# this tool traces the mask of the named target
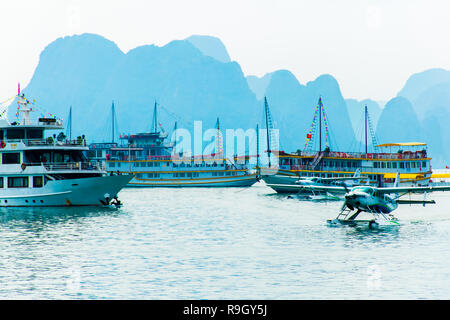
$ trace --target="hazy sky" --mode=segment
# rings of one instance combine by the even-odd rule
[[[30,80],[39,59],[40,52],[51,42],[59,37],[87,32],[99,34],[114,42],[125,52],[137,46],[147,44],[164,45],[174,39],[183,39],[194,34],[219,36],[227,48],[231,58],[240,64],[245,75],[261,75],[280,69],[288,69],[304,84],[322,74],[329,73],[337,79],[345,98],[388,100],[396,95],[411,74],[435,67],[450,69],[450,0],[310,0],[179,0],[139,1],[89,0],[53,1],[49,0],[29,1],[15,1],[1,0],[0,5],[0,102],[16,93],[18,81],[24,88]]]

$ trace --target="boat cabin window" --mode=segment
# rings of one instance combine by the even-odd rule
[[[28,177],[8,177],[8,188],[27,188],[28,186]]]
[[[33,176],[33,188],[38,188],[43,187],[43,177],[41,176]]]
[[[4,186],[4,177],[0,177],[0,188],[3,188]]]
[[[57,163],[80,162],[85,162],[86,159],[82,152],[77,150],[64,150],[52,151],[36,150],[31,151],[25,151],[25,156],[28,162],[33,163],[40,163],[42,162],[47,163],[52,162]]]
[[[23,129],[7,129],[7,139],[25,139],[25,130]]]
[[[27,134],[27,139],[43,139],[43,130],[39,129],[27,129],[26,136]]]
[[[71,159],[70,154],[66,153],[55,152],[54,155],[54,161],[52,162],[59,163],[63,163],[72,162],[70,161]]]
[[[16,153],[9,152],[11,153],[2,153],[2,164],[20,164],[20,153],[18,152],[14,152]]]
[[[2,130],[0,130],[0,140],[4,140],[4,131]]]

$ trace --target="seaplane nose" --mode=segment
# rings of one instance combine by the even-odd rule
[[[345,195],[345,199],[351,199],[355,198],[355,194],[351,193]]]

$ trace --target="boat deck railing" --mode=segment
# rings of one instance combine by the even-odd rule
[[[81,146],[86,147],[87,145],[87,141],[85,140],[61,140],[63,141],[44,139],[5,139],[7,140],[3,140],[6,144],[13,143],[22,143],[26,146],[28,147],[39,146],[56,146],[54,147],[63,146]]]
[[[402,168],[375,168],[372,166],[358,166],[344,167],[318,166],[314,167],[310,165],[278,165],[278,169],[284,170],[297,171],[307,170],[308,171],[313,171],[336,172],[354,172],[357,168],[364,172],[383,173],[394,173],[398,172],[405,173],[425,173],[429,171],[428,167]]]
[[[323,157],[328,158],[336,158],[343,159],[347,158],[352,159],[366,159],[370,160],[377,159],[383,159],[387,160],[392,159],[392,160],[405,159],[423,159],[427,158],[427,153],[425,149],[420,151],[407,151],[392,153],[371,153],[349,152],[338,152],[330,151],[328,152],[322,151]],[[279,155],[280,158],[288,158],[291,156],[311,157],[315,157],[319,152],[307,152],[302,151],[297,153],[287,154],[283,154],[285,153]]]
[[[84,170],[101,171],[102,169],[99,163],[83,162],[77,162],[55,163],[47,163],[41,162],[39,163],[24,163],[26,167],[31,166],[42,166],[48,171],[80,171]]]

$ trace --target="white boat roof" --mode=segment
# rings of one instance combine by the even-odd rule
[[[57,121],[51,123],[49,122],[47,123],[39,121],[31,121],[25,124],[26,123],[21,122],[17,122],[17,124],[13,124],[8,121],[9,120],[4,119],[0,119],[0,129],[24,128],[35,128],[49,130],[64,129],[64,126],[60,121],[56,120]]]

